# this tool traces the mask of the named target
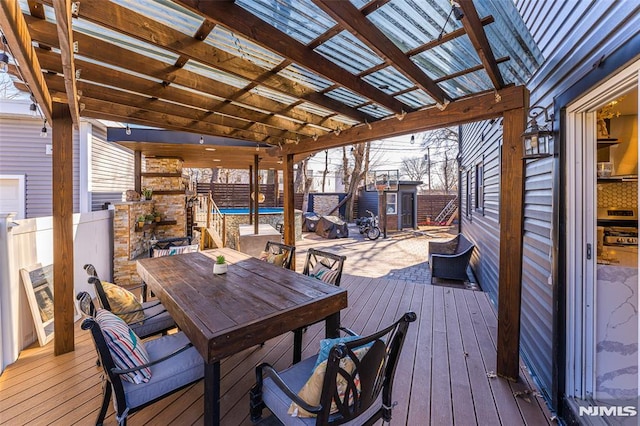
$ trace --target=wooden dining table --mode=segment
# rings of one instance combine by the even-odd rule
[[[347,291],[313,278],[264,262],[232,249],[222,248],[193,253],[137,260],[137,271],[143,280],[164,305],[182,331],[186,334],[204,360],[204,425],[220,425],[220,360],[284,333],[295,330],[300,337],[302,327],[324,319],[326,323],[326,337],[337,337],[340,320],[340,310],[347,307]],[[212,274],[213,266],[217,255],[224,255],[228,264],[228,273],[220,275]],[[301,345],[297,343],[293,349],[294,362],[300,359]]]

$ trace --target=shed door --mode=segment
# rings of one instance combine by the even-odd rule
[[[414,193],[402,193],[401,204],[402,202],[401,215],[402,215],[401,220],[402,228],[413,228],[414,224]]]

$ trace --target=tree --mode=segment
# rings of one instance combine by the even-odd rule
[[[429,189],[439,189],[447,193],[457,188],[457,165],[456,160],[459,148],[458,139],[458,133],[456,128],[442,128],[436,130],[423,133],[422,136],[421,146],[427,151],[427,171],[429,183]]]
[[[427,159],[424,155],[423,157],[403,158],[401,166],[401,175],[406,176],[411,180],[416,181],[424,181],[424,177],[427,175],[428,169],[429,164]]]

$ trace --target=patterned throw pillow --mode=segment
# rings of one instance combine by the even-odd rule
[[[170,250],[168,249],[153,249],[153,256],[154,258],[158,257],[162,257],[167,256],[170,254]]]
[[[315,406],[319,405],[321,396],[323,383],[328,361],[326,360],[316,367],[311,376],[299,392],[298,396],[309,404]],[[296,403],[292,402],[288,410],[288,414],[292,416],[303,417],[316,417],[316,414],[311,413],[298,406]],[[336,383],[339,399],[343,399],[347,388],[348,382],[342,375],[338,374],[336,379]],[[344,370],[351,376],[356,367],[352,359],[348,356],[340,360],[340,368]],[[369,345],[353,351],[357,358],[361,360],[369,349]],[[354,381],[356,388],[356,392],[360,393],[361,389],[359,376],[356,374]],[[338,412],[337,405],[332,401],[330,413],[333,414]],[[352,403],[352,396],[350,396],[350,403]]]
[[[141,304],[134,294],[119,286],[108,282],[101,282],[101,283],[112,311],[114,313],[124,320],[127,324],[143,322],[144,318],[144,313]],[[132,313],[120,314],[124,312],[130,312]],[[136,312],[131,311],[141,310]]]
[[[136,368],[149,362],[149,356],[142,342],[123,320],[105,309],[98,309],[95,318],[101,329],[112,357],[117,368],[122,369]],[[129,382],[137,384],[148,382],[151,377],[151,371],[148,367],[130,373],[122,374],[121,378]]]
[[[335,284],[338,275],[338,271],[333,270],[319,262],[314,267],[310,273],[309,276],[319,279],[329,284]]]
[[[175,255],[179,254],[197,252],[199,248],[198,244],[195,244],[191,245],[182,246],[170,247],[169,250],[169,255]]]
[[[346,343],[358,339],[362,338],[362,336],[357,335],[355,336],[350,336],[335,338],[321,339],[319,347],[320,347],[314,368],[314,369],[318,367],[322,362],[328,359],[330,351],[334,346],[340,343]],[[370,348],[373,344],[373,342],[367,344],[362,346]],[[359,349],[360,347],[356,348]]]
[[[259,260],[274,264],[274,265],[282,267],[285,257],[286,257],[284,253],[280,254],[275,254],[270,252],[264,251],[262,251],[259,256]]]

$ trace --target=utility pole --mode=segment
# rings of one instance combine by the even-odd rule
[[[427,152],[426,157],[427,163],[428,183],[428,190],[430,194],[431,192],[431,179],[430,172],[431,166],[430,149],[431,148],[427,147]]]

